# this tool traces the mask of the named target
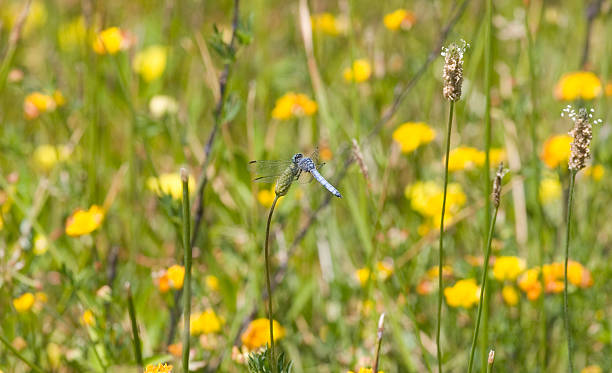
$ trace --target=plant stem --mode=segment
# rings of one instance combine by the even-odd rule
[[[131,322],[132,329],[133,335],[133,345],[136,361],[142,370],[144,367],[142,356],[141,344],[135,310],[131,288],[130,284],[127,282],[126,287],[128,302],[128,309]]]
[[[491,246],[498,209],[500,207],[495,206],[488,233],[487,243],[485,256],[482,280],[482,289],[480,293],[480,297],[477,318],[473,336],[468,365],[468,373],[472,372],[474,356],[477,342],[481,317],[483,308],[487,305],[484,303],[485,298],[487,279],[489,260],[491,252]],[[486,350],[489,346],[483,346]],[[489,366],[487,358],[487,367]]]
[[[446,202],[447,192],[450,143],[452,124],[454,105],[454,101],[450,101],[450,106],[447,129],[446,140],[445,167],[444,181],[443,198],[440,227],[439,244],[439,257],[438,280],[438,296],[437,319],[436,344],[437,348],[438,372],[442,373],[442,357],[440,343],[441,321],[443,290],[443,261],[444,257],[443,244],[444,222]]]
[[[372,372],[374,373],[378,373],[378,369],[380,358],[380,354],[382,342],[382,338],[384,329],[384,320],[385,314],[383,313],[380,317],[378,326],[377,335],[377,347],[374,362],[372,368]]]
[[[573,373],[573,343],[570,320],[568,300],[568,275],[567,277],[568,270],[569,252],[570,234],[572,210],[572,205],[574,192],[576,172],[575,170],[570,170],[570,182],[567,206],[567,217],[565,253],[564,278],[564,307],[563,311],[564,317],[565,327],[567,335],[568,359],[569,369],[569,373]]]
[[[491,219],[491,202],[489,197],[491,194],[490,171],[491,126],[491,82],[493,59],[492,51],[493,43],[493,33],[492,22],[493,4],[492,0],[487,0],[486,13],[486,27],[485,50],[485,73],[484,77],[485,83],[484,91],[485,95],[485,160],[483,177],[485,186],[485,225],[484,223],[485,230],[490,225]],[[488,358],[488,341],[489,307],[490,300],[487,294],[484,300],[484,314],[482,340],[482,371],[485,371]]]
[[[39,373],[43,373],[43,370],[39,367],[28,360],[18,351],[1,335],[0,336],[0,341],[4,344],[7,349],[13,353],[16,357],[27,365],[34,371],[38,372]]]
[[[189,369],[190,330],[191,287],[192,248],[190,241],[190,209],[189,198],[188,175],[186,169],[181,169],[182,188],[183,192],[182,209],[183,231],[183,239],[185,274],[183,287],[184,291],[183,301],[184,305],[183,309],[184,325],[183,338],[182,355],[183,369],[184,373],[188,373]]]
[[[271,355],[270,364],[270,368],[273,373],[276,371],[275,356],[275,345],[273,331],[272,301],[271,272],[270,268],[269,247],[269,235],[271,222],[275,206],[280,196],[276,195],[271,206],[267,222],[266,229],[265,245],[264,249],[266,273],[266,287],[268,294],[268,315],[269,323],[270,341]]]

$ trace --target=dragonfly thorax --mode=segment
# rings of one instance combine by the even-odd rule
[[[292,162],[297,165],[302,158],[303,158],[303,154],[301,153],[295,153],[292,158]]]

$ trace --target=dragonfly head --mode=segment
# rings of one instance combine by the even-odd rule
[[[292,158],[292,162],[297,165],[299,161],[303,158],[303,154],[301,153],[296,153]]]

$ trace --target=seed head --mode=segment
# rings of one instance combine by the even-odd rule
[[[491,349],[489,352],[488,359],[488,365],[492,365],[494,362],[495,354],[495,350]]]
[[[443,78],[444,82],[443,91],[443,95],[450,101],[458,101],[461,96],[463,77],[463,57],[466,50],[469,46],[463,39],[458,43],[453,43],[448,47],[442,47],[441,55],[445,58],[445,63],[443,71]]]
[[[352,148],[353,156],[359,167],[363,176],[365,179],[368,185],[368,187],[370,187],[370,183],[369,172],[359,145],[356,139],[352,139]]]
[[[585,108],[580,108],[577,113],[569,104],[567,107],[563,109],[562,116],[568,115],[569,118],[574,122],[574,126],[569,133],[573,138],[571,145],[571,150],[568,168],[572,171],[579,171],[585,167],[586,167],[586,162],[591,158],[590,149],[590,144],[592,137],[592,125],[589,121],[592,119],[594,110],[587,111]],[[598,124],[603,121],[600,119],[596,119],[593,123]]]
[[[503,176],[507,173],[508,170],[503,168],[503,163],[502,161],[499,165],[494,181],[493,186],[491,197],[495,207],[499,207],[500,202],[501,190],[502,180]]]

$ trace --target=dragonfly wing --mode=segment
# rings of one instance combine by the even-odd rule
[[[278,179],[279,175],[272,175],[268,176],[260,176],[253,179],[253,182],[262,183],[274,183]]]
[[[255,175],[260,176],[277,176],[281,174],[291,163],[291,161],[282,161],[253,161],[249,162],[249,166],[251,170]]]

